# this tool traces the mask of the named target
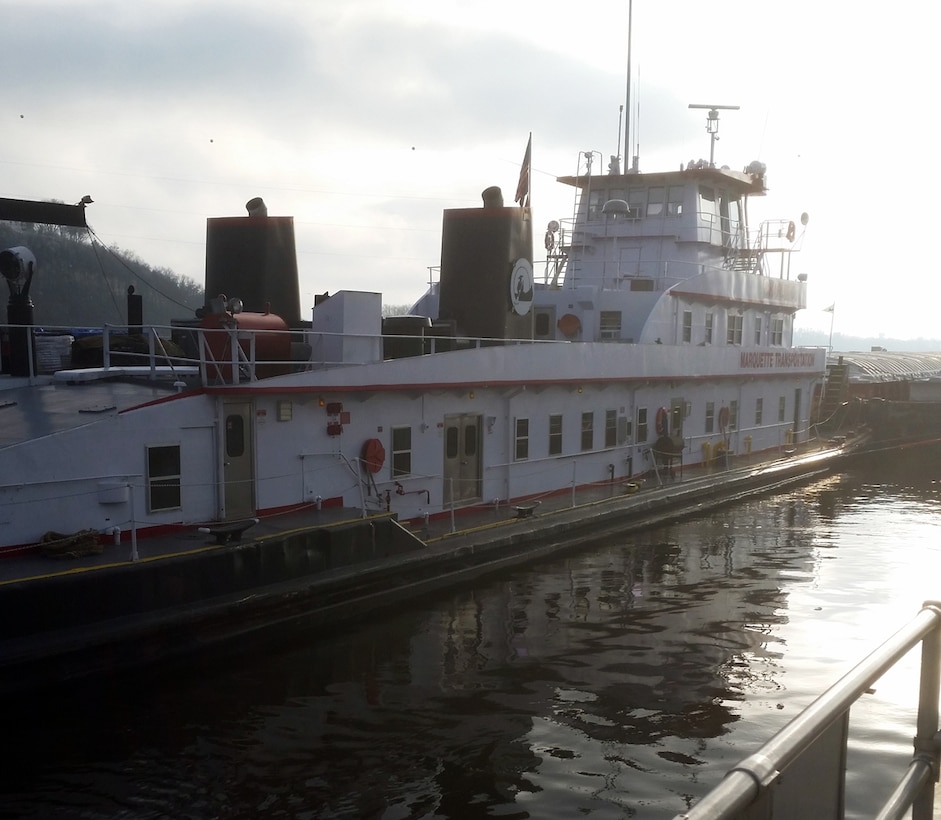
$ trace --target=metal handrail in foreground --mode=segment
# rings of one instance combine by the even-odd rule
[[[777,820],[798,816],[785,808],[775,813],[774,791],[781,786],[782,773],[831,728],[846,718],[849,708],[884,674],[921,640],[922,646],[919,700],[913,758],[895,790],[877,816],[877,820],[901,819],[911,807],[913,820],[932,820],[935,784],[938,780],[941,751],[939,740],[939,689],[941,685],[941,601],[928,601],[912,621],[892,636],[810,705],[761,748],[729,771],[722,782],[685,813],[676,816],[675,820],[723,820],[737,818]],[[841,770],[838,801],[839,811],[831,814],[814,814],[814,818],[842,817],[842,796],[844,785]],[[844,759],[846,739],[844,732],[841,742]],[[796,788],[805,788],[806,782],[797,784]]]

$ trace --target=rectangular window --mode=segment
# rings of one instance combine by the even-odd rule
[[[715,402],[706,402],[704,430],[706,434],[712,434],[715,430]]]
[[[550,338],[551,327],[550,322],[550,316],[548,312],[544,311],[536,311],[534,315],[534,334],[537,339],[546,339]]]
[[[587,451],[593,449],[594,443],[593,421],[594,417],[594,412],[583,412],[581,418],[581,451]]]
[[[226,456],[232,458],[237,458],[242,456],[245,451],[245,427],[243,415],[233,413],[226,416],[225,431],[225,446]]]
[[[146,447],[148,512],[177,509],[181,508],[181,458],[179,445],[158,445]],[[226,445],[229,446],[229,432],[227,423]]]
[[[515,460],[519,461],[528,459],[529,441],[529,420],[525,418],[517,418],[515,426]]]
[[[663,187],[653,187],[649,189],[648,196],[647,210],[646,213],[648,217],[653,216],[661,216],[664,212],[664,207],[665,191]]]
[[[701,221],[708,225],[712,223],[718,215],[718,210],[716,202],[716,194],[713,188],[706,186],[700,186],[699,193],[699,212],[701,217]]]
[[[600,338],[603,340],[619,340],[621,337],[621,325],[622,315],[620,311],[600,311]]]
[[[411,427],[393,427],[391,431],[392,447],[391,461],[393,478],[410,475],[412,471],[411,462],[412,452]],[[457,430],[455,426],[453,435],[454,441],[445,442],[449,450],[452,445],[457,450]]]
[[[554,414],[549,416],[549,434],[548,451],[549,455],[558,455],[562,453],[562,420],[563,418],[561,414]]]
[[[639,443],[646,442],[648,437],[648,427],[647,408],[638,408],[637,412],[636,441]]]
[[[762,341],[762,317],[755,317],[755,345],[761,345]]]
[[[763,398],[756,398],[755,417],[755,425],[760,426],[763,421]]]
[[[774,346],[782,346],[784,338],[784,319],[780,317],[775,317],[771,319],[771,333],[770,344]]]
[[[682,342],[686,343],[690,343],[692,338],[692,311],[683,311],[682,318]]]
[[[621,415],[618,419],[618,429],[617,440],[619,445],[624,445],[630,441],[632,433],[632,426],[630,418]]]
[[[642,188],[631,188],[628,193],[628,197],[629,211],[628,218],[633,219],[637,219],[642,218],[646,203],[646,189]]]
[[[732,345],[742,345],[743,321],[743,317],[740,315],[728,313],[727,344]]]
[[[730,403],[729,424],[729,429],[732,430],[738,429],[738,401],[733,399]]]
[[[606,200],[606,191],[592,191],[590,194],[588,212],[588,219],[593,220],[601,217],[603,204]]]
[[[668,188],[667,216],[678,216],[682,215],[682,209],[684,189],[682,186],[672,186]]]
[[[778,422],[784,423],[786,416],[786,396],[780,396],[778,404]]]
[[[706,344],[713,344],[714,315],[711,311],[705,314],[705,336],[704,340]]]
[[[616,410],[607,410],[605,414],[605,447],[613,447],[617,445],[617,436],[618,432],[617,425],[618,423]]]

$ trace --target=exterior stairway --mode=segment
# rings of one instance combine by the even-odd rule
[[[818,413],[818,418],[821,424],[826,424],[834,415],[846,400],[849,374],[849,366],[840,359],[837,363],[828,363],[824,388]]]

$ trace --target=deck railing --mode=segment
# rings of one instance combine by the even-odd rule
[[[847,730],[850,707],[886,672],[920,641],[922,645],[919,698],[913,758],[886,804],[876,816],[877,820],[901,819],[911,809],[912,820],[931,820],[941,757],[941,736],[939,732],[939,688],[941,684],[941,602],[927,601],[918,615],[831,687],[757,751],[729,771],[721,783],[684,814],[678,815],[674,820],[774,820],[806,818],[825,820],[843,818]]]
[[[31,327],[0,324],[0,335],[5,346],[12,335],[26,348],[18,359],[29,371],[13,374],[31,379],[65,370],[63,377],[70,380],[91,380],[96,374],[102,377],[128,375],[144,378],[181,380],[196,379],[203,385],[252,381],[265,375],[379,362],[388,355],[383,349],[390,345],[408,348],[404,355],[411,356],[497,345],[567,344],[551,340],[479,338],[466,336],[337,333],[314,330],[263,330],[238,327],[204,329],[199,327],[145,326],[130,333],[124,326],[105,325],[101,328]],[[68,346],[51,348],[51,343],[64,339],[71,341],[73,337],[92,336],[100,339],[100,356],[95,355],[95,364],[84,367],[73,360]],[[185,342],[184,350],[169,342],[175,339]],[[284,352],[284,356],[271,356],[272,349]],[[127,346],[128,338],[136,341],[133,350]]]

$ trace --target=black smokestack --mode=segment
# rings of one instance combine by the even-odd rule
[[[300,301],[293,217],[268,217],[266,204],[259,196],[246,202],[248,216],[212,218],[207,220],[205,304],[221,294],[240,299],[245,311],[264,312],[268,309],[280,316],[292,327],[300,323]]]

